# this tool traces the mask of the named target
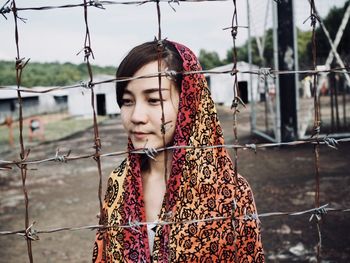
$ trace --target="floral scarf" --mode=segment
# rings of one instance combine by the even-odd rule
[[[178,146],[192,146],[199,147],[194,149],[182,148],[173,150],[173,155],[171,173],[167,183],[167,191],[159,217],[159,222],[172,222],[168,224],[161,224],[157,225],[153,251],[151,256],[148,241],[147,225],[134,223],[136,222],[146,222],[140,167],[140,155],[130,153],[120,166],[111,173],[108,182],[103,211],[104,225],[115,226],[97,232],[93,255],[93,262],[254,262],[264,262],[258,218],[246,215],[257,213],[252,192],[246,180],[239,175],[235,176],[232,162],[225,147],[209,148],[198,148],[202,146],[219,145],[224,144],[223,135],[204,75],[197,73],[183,76],[174,142]],[[191,50],[181,44],[173,43],[183,60],[184,71],[196,71],[201,70],[198,60]],[[133,227],[119,227],[119,225],[133,225]],[[129,150],[134,149],[129,139]]]

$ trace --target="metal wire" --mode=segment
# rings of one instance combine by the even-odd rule
[[[12,6],[14,10],[13,14],[14,18],[15,26],[15,41],[17,54],[16,61],[16,76],[17,90],[19,109],[19,130],[20,134],[19,136],[20,150],[21,148],[20,156],[21,160],[26,160],[30,152],[25,150],[23,136],[23,108],[21,92],[19,90],[21,83],[22,72],[24,68],[28,62],[24,62],[24,58],[20,58],[19,38],[18,25],[18,20],[19,18],[17,14],[16,8],[16,4],[15,0],[12,1]],[[21,175],[22,183],[22,189],[24,197],[25,205],[25,229],[29,229],[29,202],[28,193],[26,185],[27,172],[27,168],[26,164],[20,164]],[[34,262],[33,261],[32,248],[31,240],[27,231],[26,230],[25,235],[27,246],[28,256],[30,263]]]
[[[186,220],[174,221],[141,222],[137,221],[129,221],[128,224],[102,225],[88,225],[76,227],[60,227],[43,230],[38,230],[34,228],[35,222],[32,223],[28,228],[24,230],[6,231],[0,231],[0,236],[12,235],[16,235],[25,236],[26,231],[30,233],[32,241],[39,240],[38,234],[45,234],[66,231],[91,230],[102,229],[129,228],[136,228],[145,225],[161,225],[186,224],[191,224],[211,221],[230,220],[232,219],[232,214],[227,216],[221,216],[206,218]],[[328,213],[333,213],[338,212],[346,213],[350,212],[350,208],[346,209],[332,208],[328,207],[328,203],[319,207],[298,211],[281,212],[281,211],[272,212],[264,213],[256,214],[258,213],[245,213],[239,217],[234,217],[234,220],[244,221],[245,220],[258,220],[262,218],[289,216],[295,217],[296,216],[310,215],[309,222],[315,219],[318,220],[324,215]]]
[[[65,90],[70,89],[81,88],[90,89],[96,85],[104,84],[109,83],[113,83],[126,82],[134,80],[158,77],[159,75],[167,77],[172,74],[176,74],[189,75],[201,73],[207,75],[229,74],[233,76],[239,74],[251,74],[260,76],[262,78],[275,78],[279,75],[298,74],[312,75],[324,73],[329,73],[350,74],[350,67],[341,68],[339,67],[334,67],[336,68],[319,70],[313,69],[308,70],[282,71],[276,70],[269,68],[262,68],[255,70],[241,70],[237,69],[223,70],[220,71],[216,70],[203,70],[193,71],[179,72],[164,70],[166,71],[160,71],[156,73],[143,75],[132,77],[124,78],[126,77],[118,78],[114,78],[97,81],[93,81],[89,82],[81,81],[77,84],[65,86],[60,86],[52,88],[47,88],[38,90],[34,89],[26,88],[16,88],[12,87],[0,86],[0,93],[4,90],[18,90],[22,92],[40,94],[52,92],[58,90]],[[19,63],[25,66],[29,62],[29,58],[26,62],[23,58]]]
[[[131,153],[144,154],[154,156],[154,154],[159,152],[172,150],[179,149],[205,149],[224,148],[231,149],[252,150],[252,152],[257,153],[259,149],[263,149],[270,148],[291,146],[312,145],[322,145],[327,146],[333,149],[337,149],[339,143],[343,143],[350,142],[350,137],[346,138],[337,139],[327,136],[317,139],[313,138],[302,140],[288,142],[274,143],[246,144],[241,145],[239,144],[207,145],[199,146],[170,146],[158,148],[141,148],[130,151],[120,151],[107,153],[103,153],[99,152],[98,156],[101,158],[110,157],[122,156]],[[17,166],[23,164],[27,165],[31,164],[42,164],[48,162],[57,162],[66,163],[70,161],[74,161],[82,159],[95,158],[97,153],[84,154],[73,156],[71,155],[72,151],[68,150],[67,154],[60,154],[58,149],[53,156],[48,158],[42,159],[33,159],[27,158],[24,160],[0,160],[0,169],[11,169],[11,166]]]
[[[20,235],[26,239],[29,262],[33,262],[32,247],[32,241],[38,240],[38,235],[64,231],[70,231],[114,228],[119,227],[136,229],[151,222],[129,222],[129,224],[108,226],[102,224],[103,220],[102,205],[102,177],[101,158],[113,156],[125,155],[129,153],[136,153],[145,154],[151,158],[157,153],[181,148],[192,149],[228,148],[234,150],[234,174],[236,178],[238,171],[238,149],[249,149],[256,153],[259,149],[266,148],[287,146],[289,147],[309,144],[314,146],[315,170],[315,207],[309,210],[289,212],[271,212],[259,214],[249,214],[245,213],[240,217],[233,218],[232,215],[181,221],[163,221],[156,223],[161,225],[184,224],[221,220],[256,220],[260,218],[280,216],[298,216],[310,214],[310,221],[316,221],[319,240],[317,247],[317,262],[321,261],[322,236],[320,222],[326,213],[335,212],[348,213],[350,209],[340,209],[328,208],[327,205],[320,206],[320,186],[319,149],[321,145],[327,146],[337,150],[338,143],[349,142],[350,138],[335,139],[329,136],[320,137],[320,103],[317,91],[317,75],[321,73],[339,73],[346,74],[350,73],[350,67],[336,68],[325,70],[317,70],[316,65],[317,56],[315,31],[318,19],[314,0],[308,0],[310,4],[310,17],[312,32],[313,69],[298,71],[281,71],[269,68],[261,68],[257,70],[242,71],[237,68],[237,60],[236,39],[239,29],[236,0],[232,0],[233,4],[233,11],[231,27],[225,28],[231,30],[233,55],[232,59],[233,65],[232,69],[221,71],[207,70],[184,72],[162,71],[160,65],[160,57],[158,61],[158,73],[129,78],[115,78],[94,82],[90,59],[94,58],[88,21],[88,8],[93,7],[105,9],[104,5],[142,5],[148,3],[156,3],[158,23],[158,41],[161,48],[161,20],[160,3],[164,2],[169,4],[184,2],[204,2],[209,0],[176,0],[172,1],[160,0],[130,1],[89,1],[85,0],[80,4],[75,4],[55,6],[25,7],[17,7],[15,0],[8,0],[0,9],[0,14],[7,20],[6,14],[12,13],[15,21],[16,69],[16,88],[0,87],[0,92],[4,90],[16,90],[19,106],[19,129],[20,159],[11,161],[5,160],[0,160],[0,170],[8,170],[15,166],[19,167],[21,171],[22,187],[25,203],[24,230],[8,231],[0,231],[0,236],[11,235]],[[199,147],[187,146],[173,146],[157,148],[142,148],[131,151],[123,151],[107,153],[102,153],[94,99],[94,87],[100,84],[121,82],[145,78],[158,77],[160,86],[162,76],[169,76],[169,74],[180,74],[187,75],[201,73],[209,75],[216,74],[231,74],[233,78],[234,99],[232,104],[233,112],[233,124],[234,144],[216,145],[204,145]],[[279,75],[290,74],[313,74],[314,115],[314,132],[310,139],[281,143],[268,143],[239,145],[237,116],[239,112],[239,107],[244,105],[239,95],[237,73],[246,74],[254,74],[264,78],[274,78]],[[18,16],[18,12],[34,10],[39,11],[55,9],[75,8],[80,7],[84,9],[85,34],[84,45],[82,50],[88,71],[88,82],[82,82],[78,84],[40,90],[36,90],[21,88],[22,72],[30,59],[21,58],[19,40],[18,20],[25,21],[25,19]],[[100,210],[100,220],[99,225],[95,225],[75,227],[64,227],[37,231],[34,227],[35,222],[29,225],[29,200],[26,184],[28,165],[49,162],[59,162],[64,163],[85,158],[93,158],[96,162],[99,180],[98,187],[98,195]],[[94,153],[72,156],[70,150],[65,154],[61,154],[58,149],[52,157],[36,160],[30,158],[30,149],[25,147],[23,137],[23,112],[22,93],[46,93],[58,90],[81,88],[91,89],[91,106],[93,110]],[[165,125],[164,112],[162,107],[162,123]],[[165,179],[167,173],[165,169]]]
[[[311,135],[317,139],[318,139],[320,131],[320,125],[321,121],[320,116],[320,104],[319,95],[317,91],[317,74],[313,74],[313,85],[314,107],[314,133]],[[312,48],[313,66],[315,70],[317,66],[317,58],[316,35],[316,26],[318,18],[315,6],[314,0],[309,0],[310,6],[310,16],[312,31]],[[319,144],[315,144],[314,147],[315,169],[315,207],[318,207],[320,203],[320,180],[319,169],[320,171],[319,164]],[[320,216],[316,222],[319,240],[317,246],[317,262],[320,262],[321,252],[322,237],[319,222],[322,218]]]

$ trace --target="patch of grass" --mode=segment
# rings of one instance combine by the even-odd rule
[[[89,127],[93,126],[93,120],[91,119],[74,119],[70,118],[70,119],[59,120],[59,121],[48,123],[45,128],[45,140],[51,141],[53,140],[57,140],[65,137],[77,132],[84,130]],[[99,118],[99,121],[101,121],[101,118]]]
[[[51,141],[60,139],[68,136],[77,132],[82,131],[93,125],[93,120],[84,118],[72,118],[54,119],[50,120],[50,117],[45,117],[44,134],[45,138],[44,141]],[[7,126],[3,125],[0,128],[0,152],[10,149],[9,142],[9,130]],[[17,121],[13,125],[14,145],[15,147],[19,145],[19,125]],[[24,121],[23,128],[23,140],[26,145],[29,141],[29,128]],[[37,143],[42,141],[39,136],[38,137],[34,137],[32,143]],[[100,122],[107,118],[99,116],[97,121]]]

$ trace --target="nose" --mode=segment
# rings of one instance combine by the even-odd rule
[[[131,122],[135,124],[143,124],[147,122],[148,118],[146,107],[144,107],[144,105],[142,103],[136,102],[133,108],[133,110],[131,116]]]

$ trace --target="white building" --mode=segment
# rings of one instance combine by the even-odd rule
[[[108,83],[98,84],[94,86],[94,100],[95,108],[97,115],[114,115],[120,113],[120,109],[117,103],[116,99],[116,95],[115,82]],[[91,90],[84,88],[75,88],[69,89],[68,98],[68,111],[70,115],[75,116],[83,116],[87,117],[92,116],[93,112],[91,101]],[[104,75],[98,75],[94,77],[94,82],[97,82],[112,79],[114,78],[114,76]]]
[[[227,106],[231,106],[234,97],[233,90],[234,77],[229,74],[213,74],[206,77],[209,78],[209,86],[211,91],[212,97],[215,103],[222,104]],[[260,100],[260,95],[258,89],[259,76],[255,74],[252,75],[252,83],[250,83],[250,73],[237,73],[238,82],[238,86],[240,94],[241,99],[246,103],[252,100],[251,96],[253,96],[254,100]],[[240,71],[258,70],[260,68],[253,64],[250,69],[249,63],[247,63],[242,61],[237,63],[237,69]],[[233,63],[211,69],[211,70],[216,71],[224,71],[233,69]]]
[[[46,93],[26,92],[22,91],[21,94],[22,99],[23,117],[27,117],[29,116],[48,113],[64,111],[67,109],[67,98],[68,94],[67,91],[59,90],[56,90]],[[0,89],[0,124],[4,120],[6,116],[11,116],[15,119],[19,118],[18,117],[18,108],[19,106],[18,101],[17,86],[9,86],[8,89]],[[53,87],[35,87],[29,90],[31,91],[35,91],[39,92]],[[25,89],[23,86],[21,89]]]

